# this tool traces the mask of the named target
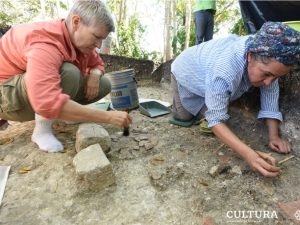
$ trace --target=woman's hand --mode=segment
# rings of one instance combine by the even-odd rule
[[[91,72],[87,78],[87,80],[85,88],[85,96],[88,101],[90,101],[96,98],[99,94],[99,90],[100,84],[99,86],[101,75],[102,74]],[[102,73],[99,69],[100,73]]]
[[[275,151],[281,153],[290,153],[291,150],[291,146],[289,142],[280,138],[281,137],[275,137],[277,138],[273,138],[269,140],[269,147]]]
[[[257,172],[258,172],[264,176],[269,177],[274,177],[280,175],[281,171],[279,167],[276,166],[276,159],[274,158],[270,155],[263,152],[258,151],[254,151],[247,155],[247,157],[246,160],[252,169],[253,170]]]
[[[280,138],[279,131],[279,121],[275,119],[267,118],[266,121],[268,126],[269,134],[269,147],[275,151],[281,153],[289,153],[291,150],[291,146],[289,142]]]
[[[108,112],[110,117],[108,123],[118,126],[123,127],[130,127],[128,126],[132,123],[132,119],[128,113],[123,111],[110,111]]]
[[[258,172],[264,176],[269,177],[274,177],[279,175],[281,171],[279,167],[276,167],[276,159],[271,156],[265,153],[257,151],[255,151],[240,140],[224,123],[220,123],[213,127],[212,129],[216,136],[220,138],[224,143],[243,157],[254,171]]]

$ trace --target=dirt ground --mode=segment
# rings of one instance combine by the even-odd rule
[[[75,152],[75,135],[78,125],[66,125],[59,123],[55,125],[55,132],[66,147],[66,153],[49,154],[38,150],[37,146],[30,141],[31,135],[35,122],[13,123],[6,131],[0,131],[0,139],[12,141],[0,144],[0,165],[12,165],[0,211],[0,225],[7,225],[78,225],[198,225],[202,225],[209,216],[218,224],[260,224],[267,225],[280,224],[285,225],[294,224],[282,212],[278,206],[279,202],[295,201],[300,198],[300,183],[299,179],[300,169],[299,157],[300,153],[299,146],[293,146],[295,158],[282,164],[283,174],[276,178],[265,178],[255,173],[234,153],[226,147],[222,146],[218,139],[200,134],[198,126],[184,128],[168,124],[168,115],[156,118],[146,117],[137,110],[130,112],[134,120],[129,137],[123,137],[121,129],[108,125],[104,125],[112,139],[111,151],[107,154],[116,176],[117,183],[100,192],[78,192],[75,180],[75,172],[72,162]],[[254,148],[268,152],[265,130],[263,124],[255,119],[255,114],[233,107],[229,124],[239,137]],[[157,85],[146,85],[138,88],[139,98],[152,98],[170,102],[169,91]],[[232,218],[229,213],[235,211],[267,211],[273,214],[273,218],[248,219]],[[287,132],[292,129],[300,129],[291,124],[284,126],[285,133],[292,141],[297,138],[296,134]],[[19,170],[24,167],[32,167],[28,173],[20,174]],[[209,171],[217,166],[219,168],[215,176],[210,176]],[[271,154],[280,160],[286,158],[286,155]]]

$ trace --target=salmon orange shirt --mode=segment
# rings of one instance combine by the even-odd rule
[[[74,46],[72,45],[65,21],[63,19],[55,21],[39,22],[15,26],[6,33],[0,40],[0,84],[14,76],[26,72],[25,81],[26,88],[29,100],[35,112],[49,119],[53,119],[58,117],[63,106],[67,102],[70,97],[62,92],[60,85],[60,76],[59,72],[61,65],[65,62],[71,63],[78,67],[83,76],[87,75],[91,69],[98,68],[104,72],[104,63],[100,58],[96,51],[83,55],[76,52]]]

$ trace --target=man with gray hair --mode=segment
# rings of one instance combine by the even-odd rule
[[[16,26],[9,30],[0,40],[0,116],[1,120],[26,121],[35,120],[35,126],[31,140],[38,145],[40,150],[51,152],[58,152],[63,150],[63,145],[54,135],[52,131],[52,124],[54,119],[68,120],[86,122],[108,123],[127,128],[131,122],[131,118],[126,112],[116,111],[108,112],[83,106],[101,99],[111,91],[110,81],[104,75],[104,64],[94,49],[101,47],[101,43],[114,28],[113,20],[106,6],[100,0],[86,0],[75,2],[67,18],[48,22],[38,22]]]

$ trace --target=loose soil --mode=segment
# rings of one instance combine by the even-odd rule
[[[300,153],[299,146],[293,146],[295,158],[282,164],[283,174],[276,178],[265,178],[251,170],[239,156],[226,147],[215,137],[202,135],[196,125],[188,129],[168,124],[168,115],[156,118],[148,118],[135,109],[132,113],[133,121],[129,138],[122,136],[122,129],[108,125],[103,125],[112,137],[112,147],[107,156],[111,163],[117,180],[116,184],[100,192],[79,192],[76,186],[76,176],[72,161],[75,154],[75,136],[78,125],[66,125],[58,122],[54,127],[56,135],[66,147],[65,153],[50,154],[38,150],[37,146],[29,140],[34,126],[34,121],[23,123],[13,122],[6,131],[0,131],[0,165],[12,165],[0,211],[0,225],[7,225],[78,225],[201,225],[210,217],[218,224],[280,224],[285,225],[294,224],[279,210],[278,202],[294,201],[300,198],[299,183],[300,168],[299,157]],[[255,119],[255,114],[242,108],[232,107],[229,125],[239,137],[253,148],[267,152],[271,151],[266,144],[266,131],[263,124]],[[139,98],[152,98],[171,102],[168,89],[155,85],[144,85],[138,88]],[[227,218],[227,211],[261,211],[276,212],[277,218],[243,219]],[[216,165],[220,168],[212,177],[208,172]],[[18,171],[24,167],[31,167],[27,174]],[[279,160],[288,157],[271,152]],[[292,141],[297,137],[286,133]],[[294,125],[290,123],[285,130]]]

